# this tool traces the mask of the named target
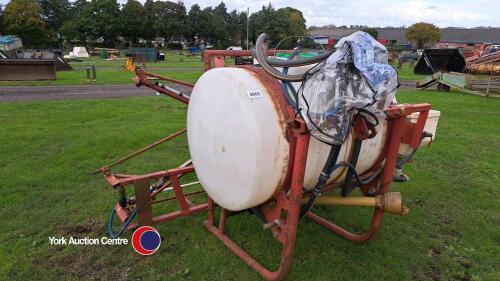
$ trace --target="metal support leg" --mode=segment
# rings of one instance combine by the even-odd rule
[[[286,214],[284,218],[278,218],[279,224],[279,230],[276,236],[277,240],[282,244],[282,249],[280,263],[278,269],[274,271],[269,270],[261,264],[224,233],[227,215],[226,210],[222,209],[220,221],[218,228],[214,223],[214,204],[213,200],[209,198],[208,203],[208,220],[204,221],[204,226],[226,246],[249,266],[256,271],[266,280],[282,280],[286,275],[290,269],[296,240],[303,185],[309,140],[309,135],[299,135],[297,136],[297,141],[294,149],[295,153],[290,183],[290,188],[288,192],[282,191],[282,201],[278,200],[278,207]]]
[[[135,194],[136,198],[137,218],[137,225],[139,226],[152,225],[153,221],[152,211],[151,198],[149,190],[149,181],[146,179],[142,179],[134,182]]]

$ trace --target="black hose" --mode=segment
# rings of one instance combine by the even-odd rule
[[[352,177],[354,172],[355,174],[355,168],[354,170],[350,169],[351,170],[348,170],[342,186],[341,193],[342,197],[346,197],[347,195],[351,193],[354,188],[352,185]],[[356,139],[355,138],[353,152],[351,159],[351,166],[356,167],[360,153],[362,144],[362,140]]]
[[[346,167],[353,172],[354,177],[356,178],[357,182],[353,183],[356,186],[362,184],[367,184],[374,180],[378,176],[382,170],[382,168],[379,169],[369,178],[365,180],[362,180],[357,173],[354,166],[349,163],[345,162],[341,162],[333,166],[330,171],[329,175],[339,168],[342,167]],[[300,218],[307,214],[314,205],[316,201],[317,197],[321,196],[321,189],[317,189],[316,187],[319,187],[319,181],[312,193],[307,203],[301,206],[299,217]],[[326,176],[325,183],[328,178]],[[320,187],[323,188],[324,184]]]
[[[417,147],[411,151],[411,153],[400,159],[396,162],[396,167],[398,168],[402,168],[402,166],[408,162],[413,158],[417,151],[418,151],[419,147]],[[425,138],[431,138],[431,140],[433,136],[431,133],[424,131],[422,134],[420,142]]]
[[[336,169],[335,164],[337,161],[342,145],[332,145],[326,162],[315,186],[309,199],[307,203],[301,206],[300,212],[298,217],[301,218],[307,214],[314,205],[316,201],[317,197],[321,196],[321,192],[329,178],[332,172]]]
[[[134,209],[130,215],[120,227],[119,231],[115,233],[113,231],[113,223],[114,217],[116,213],[116,211],[113,207],[108,224],[108,235],[109,235],[111,239],[115,239],[122,235],[123,233],[128,227],[137,214],[137,208]]]
[[[252,50],[252,55],[258,60],[262,67],[267,73],[275,78],[286,81],[298,82],[303,80],[304,75],[286,75],[280,72],[273,67],[268,64],[266,60],[267,56],[268,46],[268,36],[266,33],[262,33],[258,38],[256,44],[256,48]]]
[[[366,180],[362,180],[357,173],[354,166],[349,163],[345,162],[341,162],[341,163],[336,164],[333,169],[337,169],[341,167],[346,167],[353,172],[353,174],[357,181],[356,184],[367,184],[374,179],[371,176],[370,178]]]

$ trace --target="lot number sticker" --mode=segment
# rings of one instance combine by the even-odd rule
[[[263,95],[261,91],[259,90],[249,90],[248,89],[247,94],[250,99],[261,98],[263,97]]]

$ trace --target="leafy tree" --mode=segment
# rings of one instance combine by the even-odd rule
[[[145,22],[146,28],[144,31],[143,38],[149,40],[154,40],[155,38],[159,36],[160,28],[157,11],[156,9],[157,3],[152,0],[146,0],[144,4],[144,7],[146,16],[144,20]]]
[[[251,32],[250,39],[255,40],[263,32],[268,33],[270,40],[276,44],[290,36],[297,35],[305,35],[306,31],[305,20],[301,12],[295,9],[288,7],[275,10],[271,4],[267,6],[263,6],[259,12],[252,14],[250,18]],[[297,38],[290,38],[280,43],[280,48],[288,48],[296,42]]]
[[[379,38],[378,37],[378,31],[376,29],[372,28],[364,28],[366,29],[361,30],[367,33],[375,39]]]
[[[290,7],[279,9],[277,11],[279,17],[285,18],[284,22],[280,23],[284,25],[285,33],[283,36],[285,38],[291,36],[301,36],[306,35],[306,29],[305,20],[302,13],[298,10]],[[292,48],[297,42],[300,39],[296,37],[293,37],[282,43],[284,48]]]
[[[105,45],[112,45],[112,44],[120,33],[120,12],[119,5],[116,0],[92,0],[84,7],[83,14],[83,24],[87,27],[90,34],[96,39],[102,37],[104,41]]]
[[[211,37],[214,41],[216,48],[223,48],[223,46],[228,44],[228,39],[229,35],[228,28],[228,20],[229,16],[227,12],[227,9],[223,1],[213,9],[211,20],[211,26],[212,28]]]
[[[39,0],[42,10],[42,16],[47,23],[47,26],[50,31],[50,36],[53,41],[57,41],[59,46],[62,47],[63,40],[59,35],[59,30],[66,21],[70,18],[70,14],[71,4],[68,0]]]
[[[145,25],[146,13],[145,9],[139,1],[135,0],[129,0],[123,6],[120,17],[121,30],[121,34],[131,45],[137,42],[138,38],[144,37],[144,32],[147,27]]]
[[[277,34],[281,32],[280,31],[274,22],[276,17],[276,13],[275,10],[269,2],[269,6],[263,6],[261,10],[257,13],[253,13],[250,18],[250,39],[255,42],[258,36],[262,33],[267,33],[271,37],[271,41],[276,41],[281,36]]]
[[[1,35],[5,32],[4,29],[5,29],[3,21],[3,5],[0,5],[0,35]]]
[[[288,20],[287,25],[288,26],[287,31],[288,35],[297,35],[301,36],[306,34],[306,21],[303,16],[302,12],[296,9],[290,7],[286,7],[278,10],[278,13],[282,13],[283,16],[286,16],[287,20]]]
[[[425,45],[429,44],[433,44],[439,42],[440,36],[439,28],[432,24],[420,22],[409,27],[407,31],[405,36],[407,40],[411,42],[416,42],[417,48],[421,49],[425,47]]]
[[[195,38],[199,36],[202,29],[202,21],[201,19],[202,11],[199,5],[198,4],[194,4],[191,8],[187,16],[186,23],[187,21],[186,28],[186,38],[193,42],[195,41]]]
[[[230,44],[234,45],[238,45],[241,44],[241,36],[239,28],[239,16],[238,11],[234,10],[227,14],[226,24],[227,26],[228,38],[231,42]]]
[[[186,29],[185,31],[187,20],[187,11],[185,6],[183,2],[179,1],[174,7],[174,21],[172,25],[173,33],[177,40],[180,41],[182,36],[186,34]]]
[[[206,41],[210,41],[214,37],[214,33],[212,27],[212,15],[213,11],[212,7],[206,7],[206,8],[202,10],[200,15],[199,18],[199,28],[198,33],[199,39],[203,39]]]
[[[70,14],[71,4],[68,0],[39,0],[42,10],[42,14],[44,19],[47,23],[47,27],[51,29],[51,31],[56,32],[64,23],[66,21],[70,18]]]
[[[167,42],[175,39],[180,40],[183,34],[187,34],[189,30],[185,30],[187,18],[186,8],[182,2],[175,3],[168,1],[157,1],[147,0],[144,5],[145,13],[146,28],[144,32],[146,38],[150,40],[161,37]]]
[[[182,0],[176,3],[169,1],[147,0],[141,5],[142,0],[129,0],[121,7],[116,0],[14,0],[8,5],[10,9],[10,17],[6,16],[9,12],[0,10],[0,32],[3,32],[1,22],[9,23],[6,30],[22,37],[27,44],[31,44],[36,41],[40,45],[44,45],[50,35],[62,34],[65,39],[71,41],[77,40],[86,45],[89,39],[104,39],[105,45],[111,46],[120,35],[128,42],[132,44],[140,39],[151,41],[157,38],[163,38],[166,42],[186,40],[194,42],[198,39],[203,39],[219,48],[224,48],[230,45],[239,45],[246,46],[245,41],[247,33],[247,22],[248,16],[246,12],[228,11],[223,1],[218,6],[201,9],[197,3],[191,7],[188,13]],[[269,4],[249,17],[250,24],[249,41],[255,41],[258,35],[265,31],[271,36],[270,40],[276,43],[292,35],[302,35],[306,33],[305,19],[300,11],[289,7],[276,10]],[[280,47],[288,47],[297,42],[296,38],[285,40]]]
[[[247,38],[246,39],[247,31],[247,21],[248,15],[246,11],[244,12],[240,12],[238,16],[238,33],[242,39],[242,46],[246,47],[247,46],[246,42]]]
[[[40,47],[45,46],[48,39],[46,27],[46,23],[42,17],[42,10],[39,4],[36,0],[13,0],[8,4],[7,4],[3,13],[4,23],[5,23],[7,32],[21,37],[25,46],[34,47]]]
[[[159,1],[155,2],[156,8],[157,13],[156,14],[157,28],[158,26],[157,34],[162,37],[163,37],[166,42],[170,41],[173,35],[177,33],[175,20],[175,14],[176,4],[172,2],[166,2]]]
[[[84,12],[86,11],[88,3],[86,0],[78,0],[74,2],[73,1],[69,14],[70,19],[64,22],[64,23],[59,30],[60,33],[70,40],[76,39],[81,42],[86,46],[87,44],[87,38],[90,33],[90,28],[86,25]]]

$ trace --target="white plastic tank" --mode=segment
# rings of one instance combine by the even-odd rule
[[[253,71],[242,68],[227,68],[210,69],[200,77],[193,90],[188,108],[187,127],[189,150],[198,177],[207,194],[219,205],[229,210],[236,211],[254,207],[269,200],[282,185],[287,172],[289,157],[289,144],[286,139],[284,117],[270,96],[270,92]],[[363,141],[356,171],[362,175],[374,165],[382,150],[386,137],[386,123],[382,121],[376,129],[378,133],[374,138]],[[307,162],[304,186],[309,189],[314,186],[323,167],[331,147],[311,137]],[[351,135],[342,147],[338,161],[348,161],[353,142]],[[345,169],[338,169],[329,179],[340,183],[345,178]]]

